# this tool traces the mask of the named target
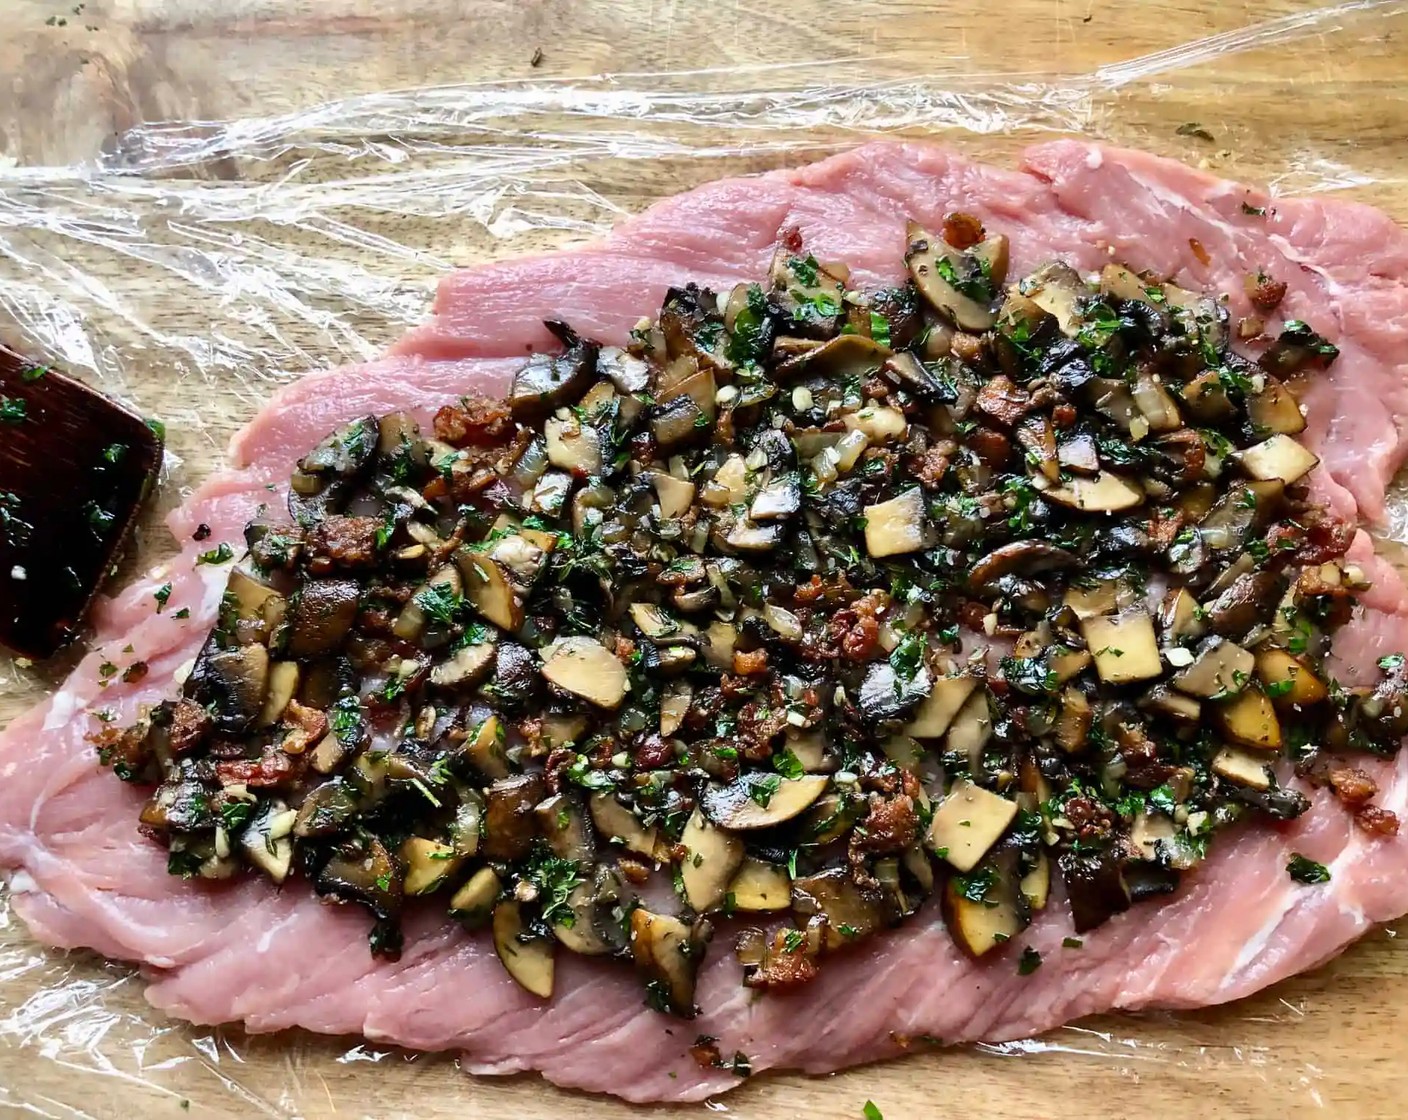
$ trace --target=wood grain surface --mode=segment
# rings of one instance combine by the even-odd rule
[[[0,5],[0,338],[65,365],[166,420],[175,457],[124,579],[171,551],[158,516],[219,464],[224,443],[278,384],[308,370],[376,353],[423,313],[435,278],[450,266],[580,241],[650,201],[716,176],[780,166],[879,132],[940,137],[984,158],[1010,161],[1024,143],[1067,129],[1150,149],[1285,191],[1338,190],[1408,220],[1407,4],[1326,13],[1286,0],[1206,4],[1152,0],[1011,0],[998,6],[897,0],[289,0],[4,0]],[[1350,1117],[1403,1115],[1408,1094],[1408,956],[1380,929],[1328,966],[1237,1005],[1176,1016],[1104,1016],[1024,1047],[940,1051],[826,1078],[763,1075],[712,1106],[743,1117],[860,1117],[866,1100],[895,1117],[1032,1118],[1074,1115],[1255,1117],[1320,1110]],[[86,957],[43,954],[12,918],[0,931],[0,1112],[44,1116],[524,1117],[678,1115],[555,1090],[535,1077],[469,1080],[449,1060],[300,1034],[258,1038],[173,1025],[144,1007],[136,978]],[[65,668],[0,662],[0,726],[54,683]],[[659,95],[621,100],[616,116],[571,110],[562,90]],[[217,140],[177,168],[147,175],[156,142],[189,145],[204,136]],[[460,82],[479,91],[366,101],[378,93]],[[204,122],[134,140],[130,129],[158,121]],[[238,143],[215,121],[264,120]],[[496,90],[509,90],[515,108],[475,115]],[[552,168],[531,167],[524,153],[561,151]],[[865,96],[820,95],[841,82],[866,85]],[[526,88],[543,91],[544,109],[522,109]],[[345,110],[291,117],[333,100]],[[1260,47],[1238,29],[1264,24]]]

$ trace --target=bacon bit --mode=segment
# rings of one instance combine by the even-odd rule
[[[952,441],[944,440],[936,443],[918,456],[911,456],[906,462],[906,468],[920,483],[923,488],[931,490],[938,488],[949,468],[952,454],[958,449]]]
[[[866,380],[862,387],[862,392],[865,397],[870,399],[879,400],[888,396],[892,387],[880,377],[871,377]]]
[[[753,651],[745,651],[735,650],[733,657],[733,668],[735,673],[742,676],[761,674],[767,670],[767,650],[760,649]]]
[[[759,967],[746,977],[744,983],[751,987],[767,989],[782,989],[793,988],[814,980],[819,973],[819,968],[813,956],[804,952],[802,946],[790,951],[786,948],[788,932],[795,935],[798,930],[778,929],[774,933],[770,944]]]
[[[1076,796],[1066,801],[1063,814],[1071,823],[1079,838],[1088,841],[1100,839],[1108,836],[1113,827],[1113,818],[1109,809],[1102,804],[1088,797]]]
[[[319,575],[327,574],[336,567],[353,568],[367,568],[375,565],[377,558],[376,540],[383,523],[377,517],[331,516],[321,521],[312,532],[307,543],[309,554],[308,568],[311,573]]]
[[[980,427],[968,437],[968,445],[979,459],[991,469],[998,470],[1008,461],[1012,452],[1012,445],[1008,437],[992,428]]]
[[[460,404],[442,407],[434,418],[433,426],[437,438],[456,447],[472,444],[482,446],[499,444],[505,441],[514,431],[510,410],[506,402],[482,397],[464,397]]]
[[[852,832],[851,847],[854,851],[878,854],[885,854],[906,850],[917,841],[919,822],[912,797],[903,794],[889,799],[873,793],[869,799],[869,812],[858,828]]]
[[[1197,238],[1190,238],[1188,243],[1190,248],[1194,255],[1203,266],[1207,266],[1211,264],[1211,259],[1205,248]]]
[[[819,650],[813,650],[828,658],[843,656],[852,661],[867,661],[874,656],[878,647],[879,626],[878,617],[886,607],[888,598],[883,591],[873,590],[832,615],[825,625],[823,642]]]
[[[634,761],[637,768],[643,770],[653,770],[662,768],[673,759],[675,753],[672,745],[657,733],[646,736],[634,749]]]
[[[1057,404],[1052,413],[1052,420],[1053,426],[1059,429],[1069,428],[1078,420],[1078,411],[1068,403]]]
[[[281,749],[287,754],[296,755],[302,754],[313,743],[320,740],[327,734],[329,727],[327,716],[322,710],[303,705],[298,700],[294,699],[289,702],[284,714],[284,722],[290,726],[280,745]]]
[[[700,1036],[689,1050],[690,1054],[701,1068],[706,1069],[720,1068],[723,1064],[723,1060],[715,1039],[711,1036]]]
[[[948,244],[960,250],[966,250],[981,242],[985,235],[985,229],[981,221],[973,215],[963,212],[952,212],[944,216],[942,230],[944,239]]]
[[[266,747],[266,752],[259,760],[241,760],[216,763],[216,776],[223,786],[242,784],[250,787],[263,788],[278,786],[286,783],[302,772],[305,763],[278,749]]]
[[[1159,450],[1168,455],[1181,461],[1179,468],[1181,481],[1195,481],[1202,477],[1206,462],[1206,447],[1201,437],[1197,431],[1185,428],[1162,437],[1158,441]]]
[[[787,727],[785,698],[779,695],[769,702],[752,700],[739,709],[737,733],[740,755],[752,761],[762,761],[773,755],[773,742]]]
[[[623,856],[617,859],[618,868],[623,878],[634,885],[641,885],[650,880],[651,870],[645,863],[631,857]]]
[[[125,683],[132,684],[141,682],[148,674],[149,668],[145,661],[137,661],[128,666],[121,675],[121,680]]]
[[[1276,281],[1258,271],[1255,275],[1249,275],[1244,278],[1244,289],[1252,305],[1262,312],[1270,312],[1276,309],[1283,300],[1287,290],[1287,284],[1283,281]]]
[[[814,574],[806,584],[797,585],[794,589],[793,595],[795,603],[808,604],[820,598],[824,591],[824,586],[820,576]]]
[[[983,345],[980,337],[960,331],[954,334],[950,343],[950,349],[953,356],[965,362],[972,363],[978,362],[983,357]]]
[[[1397,834],[1399,830],[1399,820],[1394,812],[1370,805],[1358,810],[1355,816],[1356,822],[1361,829],[1372,834],[1387,836]]]
[[[1147,530],[1151,543],[1158,549],[1166,549],[1172,546],[1174,540],[1183,527],[1184,516],[1181,512],[1155,509],[1147,525]]]
[[[1139,789],[1153,789],[1164,783],[1178,769],[1159,758],[1159,746],[1141,725],[1120,723],[1116,731],[1116,737],[1119,744],[1120,754],[1127,766],[1125,780],[1131,787]]]
[[[1342,804],[1357,809],[1367,804],[1379,790],[1377,784],[1371,776],[1360,768],[1340,767],[1329,770],[1328,781]]]
[[[1346,553],[1353,541],[1356,529],[1352,523],[1340,520],[1322,511],[1311,509],[1295,524],[1278,523],[1269,531],[1267,543],[1274,557],[1290,550],[1288,545],[1280,543],[1283,539],[1299,541],[1293,553],[1296,561],[1308,565],[1317,565],[1337,559]]]
[[[175,705],[168,731],[170,748],[176,755],[188,753],[198,747],[208,733],[211,727],[211,718],[204,708],[189,699],[180,699]]]
[[[802,235],[798,226],[790,225],[783,228],[779,233],[779,243],[790,253],[799,253],[803,245]]]
[[[615,641],[614,652],[616,657],[624,663],[628,664],[637,647],[634,641],[618,634]]]

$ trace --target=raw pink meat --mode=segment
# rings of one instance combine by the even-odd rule
[[[906,1035],[954,1041],[1017,1039],[1106,1008],[1196,1007],[1239,997],[1326,960],[1371,926],[1408,911],[1408,838],[1369,839],[1323,793],[1301,821],[1225,839],[1171,903],[1133,908],[1064,950],[1065,906],[1054,905],[1007,955],[977,965],[959,954],[932,906],[902,928],[827,964],[817,982],[791,996],[760,998],[741,986],[724,931],[712,950],[698,989],[703,1015],[688,1025],[647,1011],[629,970],[563,954],[556,998],[544,1005],[517,988],[499,966],[488,943],[427,910],[409,920],[405,957],[393,965],[370,958],[363,915],[321,904],[297,885],[280,893],[258,880],[200,888],[167,876],[162,853],[133,828],[139,795],[99,770],[85,737],[99,708],[125,719],[166,694],[213,620],[225,569],[193,565],[193,550],[106,604],[98,620],[98,645],[58,694],[0,737],[0,866],[9,867],[16,908],[39,940],[142,962],[155,1006],[200,1024],[240,1020],[255,1031],[302,1027],[461,1053],[472,1071],[538,1070],[552,1081],[641,1101],[698,1099],[738,1083],[732,1072],[700,1068],[686,1053],[697,1034],[715,1035],[725,1056],[743,1052],[756,1070],[784,1067],[820,1072],[896,1053]],[[1307,319],[1342,349],[1338,363],[1309,390],[1310,438],[1324,460],[1314,479],[1319,497],[1343,515],[1379,519],[1386,483],[1405,459],[1408,380],[1397,356],[1408,351],[1408,236],[1379,212],[1344,202],[1276,199],[1149,156],[1065,140],[1030,149],[1020,172],[987,167],[923,144],[873,144],[798,170],[712,184],[655,206],[590,248],[461,271],[442,282],[433,318],[378,361],[306,378],[281,392],[233,443],[234,470],[210,480],[171,520],[179,538],[203,520],[231,542],[261,503],[280,503],[292,462],[339,419],[408,406],[425,416],[465,391],[499,391],[527,348],[548,343],[541,319],[565,318],[583,333],[620,343],[639,316],[655,311],[667,286],[692,279],[720,286],[762,275],[781,229],[794,225],[817,256],[850,261],[860,285],[899,279],[906,217],[931,225],[958,208],[1009,234],[1017,272],[1056,254],[1091,270],[1113,257],[1194,287],[1228,292],[1234,318],[1248,312],[1241,279],[1260,268],[1289,284],[1282,314]],[[1362,533],[1353,551],[1376,580],[1362,613],[1336,640],[1342,676],[1362,675],[1379,655],[1408,646],[1408,594]],[[1384,806],[1408,817],[1408,760],[1378,765]],[[1330,886],[1299,886],[1283,870],[1292,850],[1331,866]],[[141,686],[98,682],[99,663],[150,663]],[[1019,977],[1013,959],[1028,944],[1045,956],[1036,974]],[[166,612],[156,614],[151,593],[168,579],[174,587]]]

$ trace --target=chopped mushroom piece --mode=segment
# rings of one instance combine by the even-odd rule
[[[1235,696],[1211,706],[1211,715],[1214,723],[1233,744],[1251,749],[1278,751],[1282,745],[1282,734],[1280,724],[1271,701],[1257,686],[1246,687]]]
[[[822,775],[806,775],[796,778],[780,778],[775,775],[764,775],[760,778],[745,778],[723,786],[707,786],[701,796],[701,806],[710,819],[722,827],[734,831],[749,831],[773,826],[793,819],[812,805],[827,787],[828,779]]]
[[[1253,655],[1234,643],[1215,637],[1206,640],[1199,649],[1193,662],[1173,677],[1173,685],[1180,690],[1194,696],[1209,698],[1231,695],[1241,691],[1250,680],[1255,666]]]
[[[914,552],[927,547],[930,538],[926,518],[923,491],[917,487],[906,491],[887,501],[866,507],[864,511],[866,547],[871,557],[878,558]]]
[[[493,909],[492,928],[495,951],[507,972],[522,988],[541,999],[550,999],[554,989],[555,967],[553,940],[530,935],[523,920],[520,903],[511,897],[498,902]]]
[[[1265,753],[1246,750],[1238,747],[1224,746],[1213,758],[1211,765],[1216,774],[1240,785],[1263,791],[1271,788],[1272,775],[1267,763]]]
[[[1044,497],[1048,500],[1086,512],[1117,512],[1140,505],[1144,500],[1144,494],[1138,486],[1114,474],[1102,471],[1093,478],[1072,477],[1065,485],[1044,490]]]
[[[1235,453],[1233,457],[1252,478],[1265,481],[1276,480],[1288,485],[1297,481],[1316,467],[1319,462],[1319,458],[1287,434],[1276,434],[1261,443]]]
[[[697,808],[687,821],[680,840],[684,853],[680,874],[686,900],[693,909],[702,912],[712,909],[723,902],[729,883],[741,864],[745,851],[742,841],[707,818]]]
[[[749,913],[778,911],[787,909],[791,902],[791,880],[785,868],[750,857],[745,859],[727,889],[727,896],[732,898],[732,909],[737,912]]]
[[[642,907],[634,910],[630,917],[630,945],[637,968],[646,979],[648,992],[660,1010],[668,1010],[684,1018],[692,1018],[695,1013],[694,1000],[696,977],[704,956],[704,950],[708,935],[706,926],[700,923],[690,926],[676,918],[654,913]]]
[[[1108,684],[1125,684],[1155,678],[1164,673],[1151,618],[1146,611],[1136,610],[1121,615],[1088,618],[1081,621],[1082,633],[1093,657],[1096,670],[1101,680]]]
[[[977,865],[1012,823],[1018,811],[1016,803],[991,792],[964,779],[956,782],[934,812],[927,838],[928,846],[960,872],[969,872]]]
[[[915,738],[938,738],[944,735],[978,684],[977,677],[964,675],[955,677],[942,677],[934,680],[929,695],[921,701],[912,718],[905,728],[905,734]]]

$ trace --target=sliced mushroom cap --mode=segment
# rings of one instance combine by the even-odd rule
[[[700,806],[710,819],[729,831],[748,831],[771,827],[795,818],[813,804],[826,788],[829,780],[825,775],[807,775],[797,778],[781,778],[776,775],[750,773],[726,785],[708,785],[701,795]]]
[[[831,339],[820,346],[809,348],[775,367],[777,376],[785,378],[795,377],[804,373],[810,376],[823,376],[830,380],[839,381],[848,377],[861,376],[878,371],[892,355],[891,349],[862,334],[844,334]]]
[[[871,662],[857,694],[856,703],[862,717],[867,723],[876,724],[903,718],[915,710],[932,689],[932,681],[928,668],[921,665],[912,676],[901,674],[887,661]]]
[[[499,779],[486,790],[483,852],[489,859],[510,860],[522,858],[528,854],[540,831],[534,809],[543,798],[544,780],[540,773],[530,773]]]
[[[563,323],[547,323],[548,327],[563,343],[566,349],[562,355],[535,354],[514,376],[509,393],[509,404],[516,419],[529,420],[546,415],[561,405],[573,403],[589,388],[595,379],[599,346],[594,342],[581,339]]]
[[[647,475],[656,491],[660,507],[660,516],[665,519],[679,518],[689,511],[695,498],[696,488],[694,483],[676,478],[663,471],[649,471]]]
[[[517,632],[523,621],[523,603],[502,566],[488,555],[470,548],[462,548],[454,556],[463,578],[466,599],[480,615],[509,633]]]
[[[1136,609],[1119,615],[1088,618],[1080,622],[1082,634],[1091,653],[1100,679],[1106,684],[1125,684],[1154,678],[1162,675],[1163,667],[1151,618],[1146,610]]]
[[[1085,512],[1116,512],[1138,506],[1144,501],[1144,493],[1138,486],[1112,473],[1102,471],[1093,478],[1072,477],[1065,485],[1044,490],[1042,495],[1048,500],[1064,506]]]
[[[1247,474],[1255,479],[1265,481],[1275,480],[1287,485],[1298,481],[1318,465],[1319,458],[1289,435],[1275,434],[1261,443],[1235,453],[1233,457]]]
[[[905,734],[917,739],[938,738],[944,735],[979,683],[975,676],[963,675],[952,677],[939,677],[933,680],[930,693],[917,707],[911,720],[905,727]]]
[[[1265,649],[1255,655],[1256,672],[1266,692],[1278,706],[1289,708],[1315,705],[1329,696],[1328,688],[1303,658],[1278,649]]]
[[[543,800],[535,809],[539,830],[554,854],[560,858],[572,860],[583,866],[591,865],[596,853],[596,839],[593,827],[580,800],[567,792],[560,792]]]
[[[654,1004],[684,1018],[693,1018],[695,1014],[694,996],[697,973],[705,954],[705,947],[711,931],[707,923],[701,920],[690,926],[676,918],[652,912],[642,907],[632,911],[630,922],[630,945],[637,968],[646,981]]]
[[[330,513],[339,512],[374,461],[379,435],[379,425],[375,416],[368,415],[349,422],[332,433],[301,461],[291,480],[287,504],[291,515],[300,525],[310,525]]]
[[[1231,698],[1210,705],[1210,714],[1212,721],[1226,739],[1235,745],[1250,749],[1279,752],[1283,744],[1282,730],[1273,705],[1264,692],[1258,687],[1250,685]]]
[[[718,907],[724,900],[728,886],[744,857],[745,850],[741,839],[715,825],[697,808],[687,821],[679,841],[685,853],[679,868],[686,902],[699,913]]]
[[[1018,286],[1021,295],[1050,315],[1054,317],[1061,332],[1070,338],[1078,334],[1082,324],[1079,302],[1089,294],[1089,290],[1078,272],[1061,262],[1050,262],[1023,279]]]
[[[629,686],[625,667],[616,656],[594,639],[586,636],[573,636],[557,640],[543,650],[542,675],[554,685],[603,709],[615,710],[621,703]]]
[[[492,868],[484,867],[479,869],[455,892],[450,901],[450,911],[458,919],[474,929],[489,922],[502,888],[498,875]]]
[[[817,874],[796,879],[792,886],[792,903],[795,910],[804,917],[819,916],[825,919],[825,946],[831,950],[836,950],[874,934],[889,924],[892,916],[883,896],[878,890],[869,890],[857,884],[844,868],[834,868]]]
[[[262,802],[240,835],[240,844],[246,858],[277,884],[283,883],[291,868],[294,848],[291,836],[297,814],[279,800],[271,799]]]
[[[986,876],[950,876],[943,894],[943,911],[947,927],[961,949],[974,958],[981,957],[1016,937],[1026,924],[1024,899],[1019,890],[1009,861]]]
[[[269,664],[268,686],[263,707],[257,721],[260,727],[271,727],[282,719],[289,704],[297,694],[302,674],[301,668],[296,662],[280,661]]]
[[[991,275],[991,262],[985,271],[976,253],[966,254],[950,247],[912,221],[907,226],[906,265],[919,291],[932,306],[965,330],[977,332],[989,329],[996,321],[996,313],[991,304],[995,293]],[[1004,250],[992,246],[985,257],[990,262],[1001,254],[1005,259],[1005,238]]]
[[[658,858],[659,833],[655,827],[646,828],[632,811],[625,806],[611,792],[597,792],[592,795],[590,801],[590,811],[597,833],[606,841],[620,843],[630,850],[652,859]]]
[[[1074,567],[1079,564],[1077,557],[1066,549],[1042,541],[1018,540],[995,548],[975,563],[968,573],[968,587],[978,592],[1002,576],[1017,573],[1028,576],[1043,572]]]
[[[317,893],[345,902],[356,902],[366,906],[379,918],[391,918],[400,913],[404,894],[403,871],[379,837],[368,837],[363,841],[352,843],[338,849],[323,867],[315,879]]]
[[[523,919],[520,904],[510,897],[498,902],[493,909],[492,924],[494,947],[501,962],[512,978],[525,990],[542,999],[550,999],[553,993],[555,976],[554,941],[531,935]]]
[[[285,649],[289,657],[299,659],[330,656],[339,649],[355,622],[360,596],[359,584],[349,580],[308,580],[301,585],[290,600],[287,621],[288,635]]]
[[[463,863],[463,858],[457,854],[453,846],[418,836],[406,838],[401,849],[401,857],[406,869],[403,889],[407,895],[416,896],[432,893],[437,890],[456,874]]]
[[[435,665],[430,674],[430,684],[443,689],[468,688],[478,684],[487,676],[495,661],[496,645],[491,642],[483,642],[464,646],[455,652],[446,660]]]
[[[220,648],[213,633],[198,657],[185,686],[185,694],[208,711],[216,730],[230,734],[241,734],[257,721],[263,712],[269,687],[270,660],[267,648],[258,644],[226,649]]]

